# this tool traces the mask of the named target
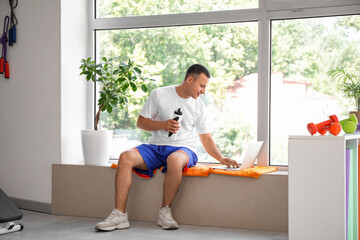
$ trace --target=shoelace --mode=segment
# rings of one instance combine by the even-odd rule
[[[166,219],[171,220],[172,220],[172,215],[170,209],[166,209],[164,212]]]
[[[111,219],[112,217],[116,215],[116,211],[113,210],[111,214],[106,218],[106,221]]]

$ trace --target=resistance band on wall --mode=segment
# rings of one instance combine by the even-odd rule
[[[14,12],[14,10],[17,6],[18,4],[18,0],[9,0],[10,8],[11,8],[10,23],[9,38],[9,46],[12,46],[16,41],[16,26],[18,22]]]
[[[0,42],[2,45],[2,52],[0,60],[0,74],[3,74],[5,71],[5,78],[9,78],[10,76],[9,68],[9,64],[6,57],[6,49],[7,45],[6,45],[8,40],[7,38],[7,34],[9,26],[9,16],[6,16],[4,20],[4,24],[2,37],[0,38]]]
[[[18,0],[9,0],[10,8],[11,8],[11,12],[10,19],[9,16],[5,16],[4,22],[3,33],[0,39],[0,44],[2,44],[2,49],[0,61],[0,74],[3,74],[5,71],[5,78],[9,78],[10,77],[10,73],[9,64],[7,60],[7,50],[6,46],[7,42],[9,42],[9,46],[12,46],[15,41],[16,43],[16,26],[18,22],[16,17],[14,11],[18,4]],[[7,37],[7,33],[9,33],[9,37]],[[9,22],[10,24],[10,31],[9,28]]]

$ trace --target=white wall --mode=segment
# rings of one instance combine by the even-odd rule
[[[8,59],[11,65],[11,75],[9,80],[0,75],[0,187],[11,197],[47,203],[51,203],[52,164],[65,163],[69,161],[82,162],[79,131],[85,126],[85,89],[85,81],[80,79],[78,70],[80,59],[86,57],[86,0],[77,1],[65,0],[20,0],[15,12],[19,22],[17,26],[17,41],[13,47],[8,47]],[[9,1],[0,1],[0,34],[2,34],[4,16],[10,14]]]
[[[18,198],[51,203],[51,164],[60,162],[60,40],[60,0],[19,0],[18,6],[15,11],[18,20],[17,31],[17,41],[12,47],[8,47],[7,53],[10,64],[10,79],[6,79],[0,74],[0,186],[9,196]],[[9,1],[0,1],[0,22],[2,35],[4,16],[10,14]]]

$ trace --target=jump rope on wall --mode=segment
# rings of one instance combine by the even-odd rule
[[[6,73],[5,74],[5,78],[10,78],[10,68],[9,63],[7,60],[7,41],[9,46],[13,46],[13,43],[17,42],[16,41],[16,26],[18,22],[15,14],[14,11],[18,4],[18,0],[9,0],[10,7],[11,9],[11,14],[9,19],[9,16],[5,16],[4,20],[3,31],[3,32],[0,39],[0,44],[2,44],[2,49],[0,61],[0,74]],[[9,23],[10,25],[10,31],[9,28]]]

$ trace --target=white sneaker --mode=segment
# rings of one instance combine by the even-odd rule
[[[128,219],[127,213],[123,213],[117,209],[113,209],[113,210],[109,216],[103,221],[99,223],[95,226],[95,229],[101,231],[112,231],[116,229],[120,229],[129,228],[130,226]]]
[[[163,229],[167,230],[178,229],[179,227],[177,223],[173,218],[172,215],[171,210],[172,209],[167,206],[166,206],[159,210],[159,212],[158,225],[162,227]]]

